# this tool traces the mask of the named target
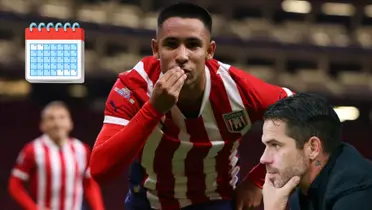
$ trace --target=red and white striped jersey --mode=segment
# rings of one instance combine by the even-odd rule
[[[145,171],[143,185],[147,190],[147,197],[153,209],[177,209],[193,204],[219,199],[231,199],[233,190],[238,180],[237,175],[239,171],[237,150],[242,136],[250,129],[252,123],[261,119],[266,108],[280,99],[293,94],[289,89],[268,84],[234,67],[215,60],[208,60],[205,68],[206,80],[206,86],[198,118],[190,119],[185,118],[181,111],[175,105],[149,137],[137,159]],[[107,100],[105,112],[104,123],[121,125],[125,126],[140,109],[143,104],[148,100],[152,93],[154,85],[162,75],[159,61],[153,57],[146,57],[137,64],[132,70],[122,73],[114,85]]]
[[[83,196],[83,179],[91,177],[87,167],[90,153],[90,148],[77,139],[69,139],[68,142],[59,148],[47,135],[43,135],[27,144],[22,150],[18,156],[15,166],[12,171],[12,176],[16,177],[24,181],[29,181],[31,185],[31,194],[34,199],[41,210],[45,209],[56,210],[80,210],[82,206]]]

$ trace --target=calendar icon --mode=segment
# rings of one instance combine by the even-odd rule
[[[28,82],[33,83],[84,83],[84,30],[80,27],[78,23],[64,23],[66,24],[58,23],[55,24],[51,23],[39,23],[38,25],[35,23],[31,23],[29,27],[25,29],[25,57],[25,77]]]

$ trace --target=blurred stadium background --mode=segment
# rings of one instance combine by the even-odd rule
[[[104,103],[118,73],[129,69],[145,55],[151,55],[150,40],[154,35],[157,13],[163,6],[176,1],[166,0],[115,0],[109,1],[89,0],[0,0],[0,117],[1,141],[0,158],[1,162],[0,177],[1,182],[0,195],[1,209],[8,210],[18,209],[7,193],[7,181],[9,173],[19,151],[24,144],[40,134],[38,128],[40,108],[46,103],[56,99],[66,101],[70,106],[75,123],[74,135],[92,145],[102,124]],[[239,67],[268,82],[288,87],[296,91],[306,91],[320,93],[331,100],[344,123],[343,138],[354,145],[367,157],[372,158],[372,0],[335,1],[319,0],[304,1],[292,0],[232,0],[228,1],[216,0],[193,0],[198,4],[206,7],[213,15],[214,22],[213,33],[218,45],[216,58]],[[32,22],[52,22],[72,22],[78,21],[86,33],[85,68],[87,81],[81,85],[29,84],[24,79],[24,30]],[[258,161],[263,147],[260,142],[260,124],[252,129],[242,145],[242,156],[244,173]],[[126,191],[126,178],[124,174],[122,178],[102,187],[106,207],[110,210],[122,210]]]

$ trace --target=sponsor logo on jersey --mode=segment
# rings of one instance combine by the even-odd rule
[[[124,87],[126,88],[121,88],[121,89],[117,87],[115,87],[114,90],[120,95],[125,98],[129,100],[130,103],[134,104],[135,101],[131,98],[131,92],[128,88]]]

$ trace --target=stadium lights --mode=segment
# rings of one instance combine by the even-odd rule
[[[372,3],[371,5],[365,6],[364,11],[366,15],[366,16],[371,17],[372,17]]]
[[[282,9],[286,12],[294,13],[298,13],[305,14],[310,12],[311,10],[311,5],[308,1],[292,0],[286,0],[282,2]]]
[[[340,16],[351,16],[354,14],[355,10],[354,6],[350,4],[344,3],[324,3],[321,9],[323,13],[327,15]]]
[[[87,90],[86,86],[80,85],[70,85],[68,91],[70,96],[76,98],[82,98],[86,96],[87,96],[87,94],[88,90]]]
[[[0,78],[0,96],[14,97],[18,97],[27,96],[31,91],[31,86],[28,82],[24,80],[8,81]]]
[[[351,106],[340,106],[338,107],[334,107],[334,109],[340,119],[341,123],[342,122],[349,120],[347,121],[352,121],[358,119],[360,114],[359,109],[355,107]]]

